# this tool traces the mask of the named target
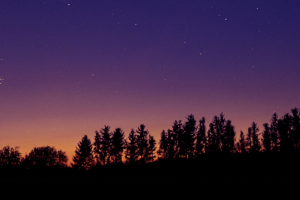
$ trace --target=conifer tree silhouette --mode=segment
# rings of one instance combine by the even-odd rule
[[[139,163],[146,163],[148,159],[147,149],[149,148],[148,137],[149,132],[145,129],[145,125],[143,124],[141,124],[138,128],[137,133],[137,137],[138,155],[138,159]]]
[[[240,152],[243,154],[247,153],[246,152],[246,145],[247,147],[244,134],[241,130],[240,134],[239,147]]]
[[[216,145],[216,135],[214,125],[215,124],[211,123],[209,125],[209,129],[207,133],[207,143],[205,152],[209,154],[211,154],[216,153],[217,149],[218,149]]]
[[[102,165],[110,164],[111,158],[111,151],[112,143],[111,145],[112,140],[111,139],[112,133],[110,131],[110,127],[105,125],[100,131],[100,159],[102,163]]]
[[[166,159],[167,157],[167,153],[168,145],[167,136],[165,130],[163,130],[161,134],[161,138],[159,144],[160,145],[159,148],[158,152],[157,152],[160,158],[162,159]]]
[[[224,135],[223,137],[224,131],[225,119],[223,113],[222,114],[221,112],[220,117],[216,116],[215,115],[211,124],[210,122],[208,133],[208,152],[211,153],[220,153],[221,151]]]
[[[156,149],[156,141],[153,136],[152,137],[149,133],[149,145],[147,151],[148,156],[147,157],[147,162],[152,162],[154,161],[156,157],[155,153]]]
[[[278,125],[278,117],[276,113],[274,113],[271,120],[270,130],[271,134],[271,148],[273,152],[278,152],[279,150],[278,145],[279,141],[277,140],[279,140]]]
[[[252,130],[250,126],[248,129],[247,139],[246,137],[247,143],[248,154],[249,152],[250,154],[253,144]]]
[[[196,156],[199,156],[200,154],[204,154],[205,147],[206,141],[206,131],[205,122],[205,118],[203,117],[199,122],[199,129],[197,133],[196,140],[196,146],[195,153],[196,151]]]
[[[235,140],[235,135],[234,126],[232,125],[230,120],[227,120],[224,129],[224,133],[222,139],[222,152],[226,154],[232,154],[234,152]]]
[[[137,160],[138,154],[137,137],[135,134],[135,130],[134,132],[133,128],[129,134],[128,138],[129,142],[125,141],[125,148],[126,146],[125,155],[126,164],[132,164],[136,162]]]
[[[214,121],[214,125],[216,129],[216,142],[217,150],[219,153],[222,149],[222,145],[226,142],[224,142],[224,128],[226,121],[224,117],[223,113],[221,113],[219,118],[217,117],[215,117],[213,123]]]
[[[263,137],[263,141],[264,151],[266,152],[270,152],[271,150],[271,135],[270,128],[268,123],[264,123],[263,125],[264,127],[264,131],[262,135]]]
[[[253,122],[251,127],[250,128],[252,139],[253,144],[250,150],[250,152],[256,153],[259,152],[261,147],[259,142],[258,133],[259,130],[256,123],[254,122]]]
[[[168,159],[172,159],[175,158],[176,152],[176,146],[175,142],[176,140],[176,136],[173,132],[172,130],[168,129],[167,134],[167,141],[166,156]]]
[[[90,139],[89,140],[86,134],[78,144],[75,151],[75,155],[73,158],[73,160],[72,167],[78,169],[88,169],[94,165],[94,161],[93,150],[92,145]]]
[[[196,131],[196,120],[195,120],[193,115],[189,115],[186,119],[187,119],[187,121],[184,126],[184,143],[185,153],[184,157],[189,158],[193,158],[194,151],[195,147]]]
[[[278,131],[280,139],[280,152],[284,153],[288,153],[292,151],[293,148],[292,139],[290,134],[291,132],[292,118],[288,113],[284,115],[283,118],[278,120]]]
[[[124,137],[124,133],[122,129],[121,128],[117,128],[114,132],[111,139],[111,150],[110,155],[111,153],[112,161],[115,163],[121,163],[122,161],[122,157],[123,151],[125,147]]]
[[[292,114],[292,123],[291,134],[293,146],[293,149],[297,152],[299,152],[300,148],[300,118],[299,113],[297,108],[295,108],[291,110]]]
[[[178,122],[176,119],[172,126],[172,131],[174,135],[175,143],[175,150],[176,158],[183,158],[186,154],[186,150],[184,144],[184,131],[183,126],[180,119]]]
[[[96,131],[95,134],[96,132],[95,138],[95,142],[93,144],[94,146],[93,151],[95,156],[96,162],[96,166],[98,166],[102,164],[102,160],[100,159],[104,156],[101,155],[102,151],[101,153],[101,137],[99,133],[99,132]]]

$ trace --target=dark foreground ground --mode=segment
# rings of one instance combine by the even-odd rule
[[[46,169],[42,170],[21,170],[9,171],[2,169],[0,171],[0,194],[7,194],[14,199],[28,197],[32,199],[48,199],[49,197],[59,199],[65,198],[70,199],[86,199],[90,198],[97,199],[114,199],[118,198],[131,199],[222,199],[246,199],[250,198],[261,199],[298,199],[300,188],[300,170],[298,158],[279,160],[254,157],[256,159],[240,159],[236,161],[227,159],[207,159],[188,161],[166,161],[153,163],[142,166],[140,165],[128,167],[123,165],[115,166],[100,167],[85,171],[77,171],[69,168],[61,170]]]
[[[203,197],[209,197],[213,199],[226,197],[243,199],[247,197],[256,198],[262,198],[289,199],[293,197],[298,197],[300,182],[300,177],[296,176],[280,176],[276,177],[260,176],[222,176],[184,177],[164,177],[160,176],[144,177],[91,177],[87,176],[73,177],[28,177],[0,178],[0,183],[1,193],[9,193],[14,196],[28,196],[42,198],[51,197],[56,197],[89,198],[103,198],[108,196],[121,198],[128,197],[132,199],[157,198],[155,197],[166,198],[177,198],[186,197],[183,199],[200,199]]]

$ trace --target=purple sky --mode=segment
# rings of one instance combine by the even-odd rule
[[[170,128],[175,120],[184,120],[190,114],[194,114],[197,121],[205,117],[207,127],[214,116],[223,112],[226,119],[231,119],[238,136],[241,129],[245,132],[254,120],[262,131],[262,123],[268,122],[275,111],[280,117],[295,107],[300,108],[300,2],[296,0],[233,1],[194,1],[178,0],[174,1],[152,0],[147,1],[57,0],[37,1],[5,0],[0,3],[0,149],[6,145],[19,146],[23,156],[35,147],[50,145],[67,152],[71,162],[77,144],[86,133],[93,143],[95,131],[109,125],[112,131],[118,127],[122,128],[127,136],[131,128],[136,129],[142,122],[158,142],[162,130]]]

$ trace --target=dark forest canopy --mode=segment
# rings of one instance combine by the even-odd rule
[[[238,141],[236,140],[237,134],[231,120],[227,119],[222,112],[219,116],[214,116],[211,122],[206,125],[206,120],[203,116],[198,122],[192,114],[187,116],[185,123],[180,120],[175,120],[171,129],[166,130],[162,130],[160,139],[156,140],[149,132],[143,123],[135,130],[133,128],[126,139],[125,134],[121,127],[111,131],[110,127],[105,125],[100,131],[96,131],[92,141],[85,135],[78,144],[73,159],[72,167],[75,169],[89,169],[94,167],[120,165],[134,166],[149,163],[156,161],[187,159],[203,159],[209,157],[221,156],[225,157],[238,155],[246,157],[250,155],[252,156],[267,155],[289,155],[300,154],[300,109],[294,108],[290,112],[279,118],[275,112],[271,117],[270,123],[264,123],[262,130],[258,130],[258,126],[254,121],[249,127],[246,133],[240,131]],[[29,154],[22,157],[19,151],[19,147],[13,148],[9,146],[5,146],[0,152],[0,167],[5,168],[16,168],[33,169],[49,167],[66,168],[68,159],[65,153],[61,150],[57,150],[53,147],[35,147]]]

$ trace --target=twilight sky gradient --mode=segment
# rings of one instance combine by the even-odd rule
[[[131,128],[136,129],[142,122],[158,142],[162,130],[170,128],[175,120],[184,120],[187,115],[194,114],[197,121],[204,115],[207,127],[214,116],[223,112],[226,118],[231,120],[238,135],[242,129],[245,133],[253,121],[257,122],[261,132],[263,123],[268,122],[275,111],[280,117],[295,107],[300,107],[300,1],[296,0],[236,1],[210,0],[205,1],[185,0],[110,0],[32,0],[28,1],[16,0],[0,0],[0,149],[7,145],[19,146],[23,156],[35,147],[50,145],[65,151],[71,161],[77,144],[85,134],[94,142],[95,131],[109,125],[112,131],[118,127],[124,129],[126,138]]]

